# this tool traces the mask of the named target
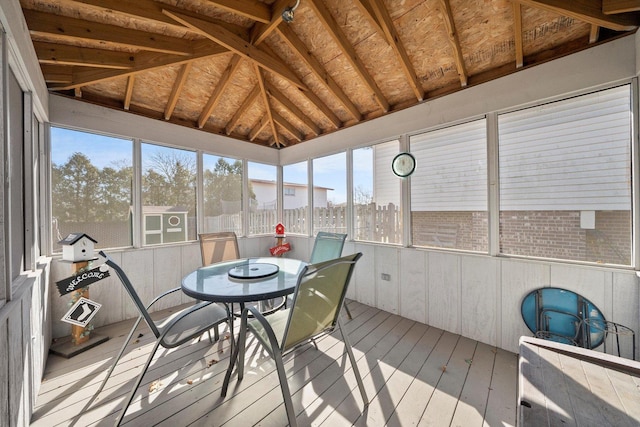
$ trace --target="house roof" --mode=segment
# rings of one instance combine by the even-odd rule
[[[290,23],[283,22],[281,11],[296,4],[296,0],[19,0],[49,91],[84,101],[275,148],[289,146],[369,120],[607,42],[637,30],[640,20],[637,3],[606,0],[561,1],[541,0],[301,0]]]
[[[63,239],[58,242],[58,244],[63,245],[73,245],[83,238],[86,238],[90,240],[94,243],[98,242],[92,238],[88,235],[84,233],[72,233],[68,235]]]

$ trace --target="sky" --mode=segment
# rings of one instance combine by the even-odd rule
[[[132,141],[124,139],[62,128],[51,127],[52,162],[58,165],[66,163],[75,152],[81,152],[87,155],[95,166],[101,169],[105,167],[124,163],[130,165],[132,156]],[[314,185],[334,189],[328,193],[328,199],[337,204],[346,202],[347,195],[346,186],[346,151],[332,155],[313,159]],[[359,149],[353,151],[354,165],[354,187],[360,187],[364,189],[371,189],[373,176],[372,155],[372,149]],[[285,182],[302,183],[307,183],[307,161],[285,166],[283,173]],[[276,180],[276,166],[254,162],[249,162],[249,178],[253,179]],[[156,152],[168,152],[173,149],[151,144],[143,144],[143,159]],[[212,167],[220,156],[205,155],[205,167]],[[235,159],[226,158],[230,161]]]

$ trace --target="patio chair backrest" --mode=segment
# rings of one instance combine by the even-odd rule
[[[203,267],[219,262],[236,259],[240,258],[239,249],[235,232],[218,232],[214,233],[199,234],[199,237]]]
[[[346,238],[346,234],[324,232],[320,231],[316,236],[311,256],[309,262],[313,264],[338,258],[341,256],[344,244]]]
[[[134,305],[140,314],[154,334],[156,338],[160,336],[160,332],[156,325],[136,291],[133,285],[126,274],[119,265],[114,262],[110,256],[103,251],[100,251],[99,254],[106,259],[106,264],[114,271],[115,271],[123,286],[129,295]]]
[[[322,333],[331,331],[335,328],[341,308],[343,304],[347,288],[352,275],[355,264],[363,253],[357,253],[344,257],[307,266],[303,270],[299,277],[281,347],[282,353]]]

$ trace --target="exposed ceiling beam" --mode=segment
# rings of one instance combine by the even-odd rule
[[[135,55],[135,66],[129,70],[96,70],[74,71],[72,83],[63,85],[53,85],[49,88],[56,90],[64,90],[96,83],[116,78],[125,77],[129,75],[173,65],[179,65],[196,60],[220,55],[229,52],[226,48],[212,43],[208,40],[204,40],[199,42],[194,43],[194,48],[195,54],[188,57],[157,53],[155,52],[142,52]]]
[[[209,2],[219,7],[235,14],[243,16],[252,20],[264,23],[269,23],[271,19],[271,9],[266,4],[256,0],[209,0]]]
[[[306,86],[302,82],[279,58],[270,56],[263,51],[244,40],[221,26],[201,19],[195,18],[179,13],[171,11],[165,9],[163,12],[175,19],[179,22],[213,41],[242,56],[250,60],[267,71],[277,74],[301,89],[307,90]]]
[[[308,127],[315,136],[317,136],[321,133],[321,129],[291,101],[285,96],[276,88],[271,84],[265,81],[265,87],[269,95],[270,95],[285,108],[299,120],[307,127]]]
[[[327,72],[317,59],[311,53],[300,39],[289,26],[282,24],[277,29],[279,33],[292,50],[297,53],[299,57],[303,60],[313,73],[332,95],[334,95],[338,100],[353,117],[357,121],[361,121],[362,115],[350,99]],[[328,117],[334,124],[337,128],[341,126],[340,120],[334,120]]]
[[[367,0],[353,0],[354,3],[358,8],[363,15],[369,20],[371,24],[374,28],[381,36],[385,36],[384,30],[382,28],[374,10],[371,3]]]
[[[237,125],[240,119],[243,115],[256,100],[260,94],[260,86],[257,84],[245,99],[239,109],[235,113],[231,120],[227,124],[225,128],[225,133],[230,136]]]
[[[522,20],[521,7],[520,3],[514,2],[512,4],[513,8],[514,22],[514,38],[516,62],[516,68],[521,68],[524,64],[523,42],[522,25]]]
[[[399,60],[399,65],[401,66],[406,78],[418,101],[424,100],[424,91],[405,48],[386,8],[382,0],[369,0],[370,4],[373,9],[383,31],[383,33],[387,41],[394,50]]]
[[[615,14],[629,12],[640,11],[640,0],[602,0],[602,7],[603,13],[608,14]]]
[[[388,112],[390,108],[389,104],[379,87],[371,76],[362,62],[357,55],[354,48],[337,24],[324,4],[322,0],[309,0],[308,3],[312,8],[322,24],[344,55],[359,76],[372,93],[376,101],[384,112]]]
[[[276,146],[280,147],[280,143],[276,127],[273,118],[268,96],[266,90],[261,68],[257,64],[253,63],[258,82],[258,85],[260,89],[260,96],[263,102],[265,110],[266,115],[269,121],[269,123]]]
[[[289,122],[276,111],[275,110],[271,112],[274,121],[284,129],[290,134],[300,143],[304,138],[304,134],[303,136],[300,131],[293,125]]]
[[[128,111],[130,108],[132,95],[135,82],[135,75],[130,75],[128,78],[124,99],[123,106],[124,110]]]
[[[202,111],[197,124],[198,128],[202,129],[221,99],[221,96],[231,80],[231,78],[240,65],[242,57],[236,54],[234,54],[218,82],[214,90],[207,103]]]
[[[251,130],[249,134],[249,141],[254,141],[257,136],[268,126],[270,122],[270,117],[265,114],[261,119]]]
[[[295,0],[278,0],[271,6],[272,18],[268,24],[260,23],[259,22],[254,25],[250,33],[250,41],[256,46],[263,42],[278,26],[279,24],[283,22],[282,15],[282,11],[287,7],[295,5]]]
[[[440,0],[442,11],[442,15],[445,25],[449,42],[454,54],[454,59],[459,76],[461,84],[463,87],[467,86],[467,82],[468,78],[466,70],[459,40],[457,34],[450,5],[449,0]]]
[[[554,0],[513,0],[525,5],[550,11],[564,16],[568,16],[589,23],[613,30],[618,31],[634,31],[640,24],[640,18],[636,15],[621,14],[619,15],[605,15],[602,10],[602,0],[586,0],[576,1]]]
[[[182,65],[177,77],[175,81],[165,109],[164,115],[164,119],[168,121],[172,115],[181,93],[190,71],[192,67],[192,62],[189,62]]]
[[[81,47],[38,41],[34,41],[33,43],[38,59],[41,64],[52,64],[116,69],[129,69],[136,65],[132,54],[125,52],[119,52],[108,50]]]
[[[600,27],[592,24],[590,29],[589,42],[591,44],[596,43],[598,40]]]
[[[70,83],[73,81],[73,77],[72,68],[67,66],[54,65],[46,64],[42,64],[41,67],[46,84],[63,84],[65,85]]]
[[[31,35],[55,36],[56,38],[73,41],[84,40],[113,43],[118,45],[141,50],[187,56],[192,54],[191,41],[143,31],[125,28],[118,26],[93,22],[25,9],[24,13]]]

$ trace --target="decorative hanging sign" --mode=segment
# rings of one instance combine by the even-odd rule
[[[107,266],[104,264],[96,268],[86,271],[81,272],[76,275],[67,278],[57,282],[56,285],[61,296],[65,295],[76,290],[87,286],[98,281],[110,276]]]
[[[282,254],[291,250],[290,244],[288,242],[271,248],[270,247],[270,252],[272,256],[277,256],[282,255]]]
[[[61,320],[78,326],[85,327],[96,314],[102,305],[98,303],[83,297],[81,297],[70,309]]]

